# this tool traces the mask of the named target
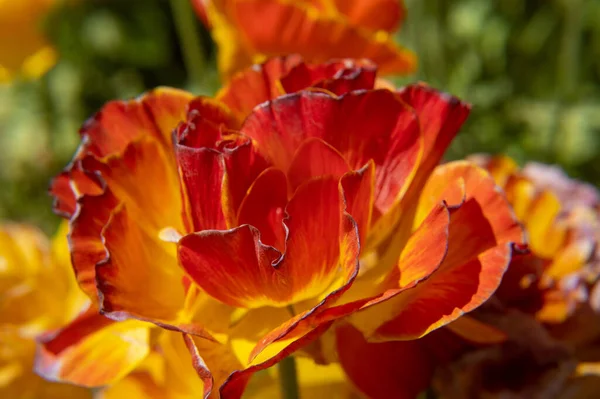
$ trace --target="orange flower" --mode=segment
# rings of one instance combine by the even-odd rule
[[[544,397],[577,398],[597,397],[600,393],[598,382],[600,372],[600,317],[595,293],[598,289],[599,270],[598,241],[600,234],[600,195],[593,187],[570,179],[556,167],[530,163],[520,170],[514,161],[506,157],[475,156],[473,160],[486,167],[504,190],[518,217],[529,233],[531,253],[514,257],[497,293],[485,308],[476,311],[476,317],[505,332],[509,340],[501,344],[483,348],[471,348],[437,375],[436,386],[443,398],[462,398],[469,393],[484,397]]]
[[[371,63],[344,60],[321,64],[304,64],[297,56],[271,60],[237,75],[215,98],[197,97],[172,89],[159,89],[131,102],[110,102],[82,128],[83,142],[72,163],[52,184],[57,211],[70,218],[70,242],[75,271],[80,284],[105,315],[115,320],[139,319],[183,333],[199,375],[204,378],[204,396],[219,392],[222,397],[239,397],[253,372],[269,367],[301,347],[317,357],[317,340],[335,321],[345,318],[370,339],[417,339],[478,307],[497,289],[516,243],[522,243],[522,231],[488,173],[467,161],[435,167],[468,114],[467,104],[420,84],[397,90],[375,88],[376,69]],[[67,364],[55,361],[53,369],[60,376]]]
[[[58,0],[0,0],[0,40],[2,44],[0,54],[0,83],[10,81],[16,76],[28,78],[36,78],[47,72],[55,63],[57,58],[56,53],[43,34],[42,27],[43,19]]]
[[[311,62],[324,62],[335,57],[369,58],[378,64],[382,73],[408,74],[414,72],[417,63],[414,54],[394,43],[392,34],[399,26],[405,15],[405,8],[402,1],[392,0],[191,0],[199,17],[211,30],[212,35],[219,48],[218,63],[222,77],[229,79],[236,72],[268,57],[298,53]]]
[[[68,252],[64,250],[64,228],[52,245],[41,232],[31,226],[15,224],[5,224],[0,227],[0,397],[5,398],[91,398],[91,392],[82,388],[45,381],[33,373],[33,364],[36,344],[35,339],[45,329],[54,328],[74,317],[86,298],[80,293],[68,266]],[[45,289],[51,285],[56,291]]]

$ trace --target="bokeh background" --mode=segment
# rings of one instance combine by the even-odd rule
[[[418,75],[393,79],[398,84],[421,80],[472,102],[474,107],[470,118],[448,154],[449,158],[459,158],[474,152],[507,153],[521,163],[531,160],[560,164],[571,175],[598,185],[600,181],[600,0],[406,0],[408,17],[397,39],[418,54],[421,66]],[[51,213],[51,201],[46,193],[49,179],[66,165],[79,141],[77,132],[80,125],[108,100],[134,97],[152,87],[163,85],[185,88],[199,94],[213,94],[220,85],[215,66],[215,49],[207,32],[196,19],[186,0],[78,0],[56,7],[45,19],[43,28],[60,55],[58,64],[39,80],[0,85],[0,219],[32,222],[51,232],[58,221]]]

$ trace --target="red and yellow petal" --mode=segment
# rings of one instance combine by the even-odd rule
[[[147,324],[136,321],[115,322],[99,314],[96,309],[92,307],[63,329],[54,334],[43,338],[37,353],[35,368],[36,372],[48,380],[68,382],[89,387],[97,387],[113,383],[126,375],[138,365],[149,353],[149,330]]]

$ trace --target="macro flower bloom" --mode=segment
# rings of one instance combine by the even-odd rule
[[[79,290],[69,266],[65,235],[66,222],[53,243],[49,242],[48,238],[32,226],[17,224],[5,224],[0,227],[0,398],[25,398],[58,399],[67,397],[72,398],[91,398],[91,392],[85,389],[64,384],[48,382],[33,373],[33,365],[37,336],[47,329],[55,328],[75,317],[86,298]]]
[[[477,318],[506,333],[507,341],[497,345],[467,349],[448,366],[439,371],[435,385],[442,398],[462,398],[468,393],[492,398],[519,397],[577,398],[597,397],[600,372],[600,319],[598,301],[600,218],[600,194],[591,186],[569,178],[559,168],[530,162],[522,170],[508,157],[473,156],[472,160],[488,169],[503,189],[516,214],[528,233],[530,253],[514,257],[500,287],[492,299],[474,314]]]
[[[471,163],[462,161],[437,166],[445,150],[467,116],[469,105],[420,83],[396,90],[376,79],[376,67],[368,61],[341,60],[311,65],[294,56],[272,59],[238,74],[212,100],[172,89],[158,89],[132,101],[111,101],[81,128],[82,143],[69,167],[52,182],[56,211],[70,219],[70,242],[74,269],[80,285],[104,315],[118,322],[148,321],[165,328],[181,332],[203,386],[204,396],[240,397],[253,373],[271,366],[297,350],[318,361],[325,361],[319,338],[334,325],[339,348],[345,337],[375,340],[413,340],[451,322],[482,304],[497,289],[515,246],[523,244],[522,231],[488,173]],[[68,363],[57,350],[54,357],[45,360],[54,374],[68,379]],[[111,346],[97,346],[93,358],[109,355]],[[122,368],[133,368],[140,360],[123,356]],[[103,324],[89,327],[84,334],[102,334]],[[93,375],[94,362],[86,362],[80,373]],[[359,389],[370,396],[369,387],[358,384]],[[68,332],[61,340],[68,349]]]
[[[222,77],[229,80],[234,73],[269,57],[298,53],[310,62],[324,62],[333,58],[368,58],[377,63],[381,73],[407,74],[416,71],[416,58],[413,53],[395,44],[392,35],[399,27],[406,13],[403,2],[398,0],[302,0],[298,1],[280,0],[191,0],[199,17],[211,31],[212,36],[218,46],[218,64]]]
[[[27,78],[36,78],[44,74],[55,64],[57,56],[55,51],[45,37],[42,28],[43,19],[52,7],[56,4],[58,0],[0,0],[0,41],[2,45],[0,49],[0,83],[10,81],[16,76]]]

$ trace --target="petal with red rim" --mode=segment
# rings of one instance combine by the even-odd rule
[[[421,341],[402,341],[375,343],[368,343],[360,331],[348,324],[343,324],[335,328],[337,353],[341,366],[355,386],[364,394],[373,399],[386,398],[412,399],[428,387],[433,373],[434,364],[427,354],[421,347]]]
[[[422,179],[426,179],[439,162],[451,142],[468,116],[470,109],[470,105],[461,101],[457,98],[445,93],[440,92],[423,84],[414,84],[401,89],[398,93],[402,99],[416,112],[424,140],[424,154],[419,171]],[[417,179],[422,184],[425,180]]]
[[[120,203],[108,188],[101,196],[85,196],[78,200],[78,210],[70,224],[69,237],[69,247],[74,271],[79,285],[84,292],[97,304],[98,298],[95,269],[96,264],[106,258],[106,250],[103,244],[101,234],[104,227],[108,221],[113,210]]]
[[[68,382],[84,386],[93,387],[101,386],[113,383],[129,373],[149,354],[149,332],[147,324],[136,321],[115,322],[97,313],[96,308],[90,308],[87,312],[78,317],[69,325],[55,334],[46,337],[42,337],[36,358],[35,371],[48,380]]]
[[[337,95],[341,95],[354,90],[369,90],[374,88],[377,69],[377,67],[369,61],[365,60],[357,61],[358,60],[344,59],[346,60],[333,61],[322,64],[311,64],[301,63],[290,70],[289,73],[281,78],[281,85],[286,93],[292,93],[312,87],[326,90]]]
[[[206,230],[186,236],[180,240],[178,254],[180,263],[196,284],[212,296],[229,305],[239,307],[257,307],[275,304],[285,303],[291,294],[285,276],[272,265],[281,257],[280,252],[261,243],[259,230],[251,226],[245,225],[235,229],[226,231]]]
[[[180,121],[185,120],[187,105],[192,98],[191,94],[176,89],[164,88],[159,88],[144,95],[138,99],[127,101],[115,101],[107,103],[99,112],[85,123],[80,132],[84,138],[83,145],[84,151],[89,152],[99,157],[103,157],[120,153],[125,150],[128,144],[142,137],[149,136],[153,137],[166,146],[171,142],[171,133]]]
[[[52,179],[49,189],[49,193],[53,198],[53,209],[55,213],[62,217],[69,218],[75,213],[77,204],[76,203],[76,196],[71,187],[69,174],[67,171],[63,171]]]
[[[332,17],[316,12],[315,8],[296,2],[265,0],[249,0],[241,2],[234,2],[230,9],[233,23],[251,48],[256,52],[267,55],[298,53],[311,62],[324,62],[332,58],[366,58],[374,61],[383,73],[412,73],[416,66],[416,58],[413,53],[396,45],[384,31],[376,35],[365,29],[353,26],[341,17]],[[261,24],[252,23],[257,20],[262,20]]]
[[[258,176],[268,167],[268,163],[256,149],[251,140],[248,139],[239,141],[234,148],[226,149],[223,154],[226,174],[222,203],[228,224],[228,228],[237,226],[237,221],[232,220],[238,213],[242,202],[247,194],[250,187]]]
[[[448,250],[446,257],[438,269],[426,280],[401,295],[398,300],[403,301],[403,310],[396,318],[383,324],[376,332],[378,337],[393,337],[397,339],[409,339],[419,337],[455,319],[479,306],[495,292],[510,261],[514,244],[520,245],[524,242],[523,231],[513,216],[511,210],[502,194],[498,192],[492,178],[483,170],[467,162],[455,162],[438,167],[423,190],[422,203],[428,203],[435,200],[435,193],[442,194],[449,191],[445,188],[458,178],[464,180],[466,196],[463,203],[451,213]]]

